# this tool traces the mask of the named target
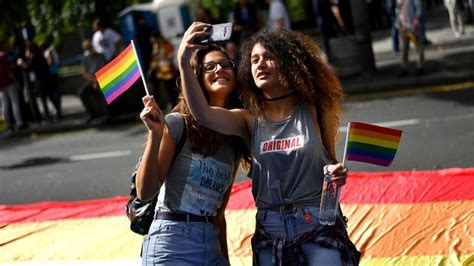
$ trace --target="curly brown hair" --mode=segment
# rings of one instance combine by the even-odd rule
[[[178,104],[172,109],[172,112],[180,112],[186,121],[188,137],[191,142],[191,149],[196,152],[206,156],[213,154],[218,150],[225,141],[229,141],[233,144],[236,154],[243,155],[245,159],[249,158],[249,153],[240,137],[234,136],[227,136],[201,125],[195,120],[190,111],[182,92],[180,80],[178,79],[177,85],[180,91]],[[231,59],[223,47],[216,45],[209,45],[206,49],[201,49],[194,53],[190,61],[191,66],[203,91],[206,98],[208,98],[207,91],[203,88],[205,88],[201,67],[205,56],[209,53],[215,51],[221,52],[227,59]],[[237,95],[237,90],[234,90],[230,96],[230,99],[226,108],[230,109],[243,107]]]
[[[342,108],[343,91],[339,80],[333,68],[329,65],[318,44],[314,39],[301,33],[285,30],[265,30],[259,32],[250,38],[242,47],[241,59],[238,70],[238,86],[241,91],[241,98],[244,105],[260,120],[265,120],[264,109],[263,91],[255,85],[251,71],[251,53],[255,44],[259,43],[276,57],[276,68],[279,74],[278,78],[281,84],[285,87],[302,103],[316,107],[322,134],[336,137]],[[328,123],[330,118],[333,123]]]

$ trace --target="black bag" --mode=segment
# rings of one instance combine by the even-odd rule
[[[148,232],[152,222],[154,218],[154,212],[157,200],[158,194],[151,200],[146,202],[141,200],[137,198],[136,185],[135,181],[136,177],[136,173],[140,164],[142,158],[140,157],[134,171],[131,176],[131,189],[129,197],[127,202],[125,206],[125,213],[130,221],[130,227],[131,231],[141,235],[146,235]],[[173,157],[173,162],[177,156],[180,152],[185,142],[187,133],[186,132],[186,123],[183,117],[183,130],[180,139],[178,143]]]

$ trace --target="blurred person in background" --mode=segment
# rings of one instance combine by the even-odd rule
[[[0,40],[0,96],[1,114],[5,120],[9,128],[14,131],[23,129],[24,125],[21,112],[19,98],[19,85],[15,78],[13,74],[11,65],[7,58],[6,43],[2,40]],[[10,107],[13,112],[14,124],[11,118]]]
[[[291,29],[291,25],[288,12],[286,7],[282,0],[266,0],[267,4],[269,5],[267,27],[271,29],[287,29],[287,30]]]
[[[93,21],[93,29],[94,31],[92,39],[92,45],[95,51],[104,55],[105,59],[108,61],[112,59],[120,49],[121,45],[120,43],[121,37],[116,31],[110,28],[105,27],[105,26],[101,19],[98,18]]]
[[[136,27],[135,41],[141,58],[141,64],[143,72],[147,73],[150,63],[152,55],[152,45],[151,41],[152,29],[147,25],[143,15],[139,14],[134,14],[134,18]]]
[[[106,119],[107,117],[107,108],[105,100],[96,78],[95,73],[106,64],[106,60],[102,53],[101,55],[95,51],[90,40],[83,40],[82,47],[84,51],[84,58],[83,58],[81,74],[85,80],[85,84],[79,89],[79,96],[89,116],[85,123],[88,124],[94,121],[93,120],[101,118]]]
[[[152,51],[152,55],[148,73],[148,77],[152,84],[153,89],[153,93],[157,98],[159,104],[164,111],[167,112],[177,103],[178,95],[175,84],[178,73],[173,61],[174,48],[171,43],[158,33],[154,32],[151,37]]]
[[[234,25],[233,32],[236,36],[232,36],[237,43],[239,45],[247,39],[253,34],[258,31],[260,27],[260,23],[258,15],[258,10],[256,6],[247,0],[238,0],[235,4],[231,14],[231,18],[230,21],[232,21]]]
[[[312,0],[312,6],[314,14],[316,14],[316,25],[318,29],[319,35],[319,42],[327,58],[329,59],[331,58],[331,54],[329,42],[329,39],[338,35],[345,35],[348,33],[348,29],[346,28],[346,24],[341,14],[341,11],[339,7],[339,0]]]
[[[468,0],[469,12],[468,11],[470,18],[471,25],[472,24],[474,24],[474,0]]]
[[[227,52],[227,53],[232,60],[234,60],[234,62],[239,62],[240,58],[240,54],[239,50],[240,46],[238,41],[232,37],[230,41],[228,43],[227,41],[224,47]]]
[[[43,53],[46,60],[49,66],[51,76],[50,89],[51,96],[50,97],[57,111],[57,117],[60,118],[62,117],[61,98],[61,93],[59,87],[59,57],[57,52],[53,44],[53,37],[49,36],[46,41],[42,46]]]
[[[416,75],[422,75],[424,72],[423,68],[424,62],[424,42],[423,35],[421,30],[420,21],[422,14],[422,5],[421,0],[397,0],[397,16],[396,25],[399,32],[399,37],[401,48],[401,68],[399,76],[404,76],[408,75],[409,59],[409,53],[410,41],[414,43],[417,55]]]
[[[212,16],[211,12],[206,8],[205,7],[200,5],[198,8],[196,21],[197,20],[198,21],[207,23],[212,24],[217,24],[222,22]]]
[[[448,11],[449,15],[450,24],[453,32],[456,38],[458,38],[465,34],[464,28],[464,24],[461,7],[462,5],[462,0],[444,0],[444,4]]]
[[[391,20],[391,32],[392,46],[392,50],[394,53],[398,53],[400,51],[398,31],[396,24],[397,17],[396,10],[396,0],[386,0],[385,5],[386,11],[389,16],[390,16]]]
[[[17,60],[17,64],[21,67],[28,72],[28,76],[29,80],[32,84],[32,90],[36,91],[32,94],[36,96],[31,100],[35,102],[35,98],[39,96],[43,107],[41,117],[41,122],[47,122],[53,119],[48,106],[48,98],[56,109],[56,115],[60,114],[60,109],[59,111],[58,106],[54,105],[54,102],[52,98],[51,88],[52,88],[51,84],[52,78],[49,66],[44,56],[43,52],[37,44],[33,42],[29,42],[27,46],[25,53],[26,61],[21,58]]]

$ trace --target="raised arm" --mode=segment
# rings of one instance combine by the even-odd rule
[[[147,141],[137,173],[136,179],[137,193],[138,198],[145,201],[151,200],[158,191],[162,184],[165,176],[169,170],[173,156],[168,156],[174,154],[176,145],[173,139],[166,128],[163,115],[160,110],[153,97],[145,96],[143,99],[145,106],[140,115],[140,117],[148,130]]]
[[[237,135],[248,141],[250,124],[252,120],[251,114],[246,109],[238,109],[228,110],[224,108],[209,106],[203,92],[190,64],[190,60],[193,53],[199,49],[205,48],[207,45],[195,44],[194,40],[199,37],[209,35],[203,31],[206,27],[210,27],[210,24],[195,22],[188,29],[184,35],[177,54],[178,63],[180,72],[181,84],[183,90],[183,94],[194,118],[201,124],[216,131],[229,135]]]

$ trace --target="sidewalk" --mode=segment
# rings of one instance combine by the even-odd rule
[[[416,54],[414,48],[410,48],[410,75],[403,77],[398,77],[400,66],[399,54],[391,52],[391,39],[389,29],[372,33],[372,45],[376,63],[376,72],[370,75],[365,74],[349,77],[343,77],[342,81],[345,93],[350,96],[376,92],[381,92],[457,83],[461,82],[474,81],[474,28],[472,24],[466,26],[466,34],[460,38],[456,38],[451,30],[447,11],[443,8],[438,8],[427,13],[426,32],[427,38],[433,43],[425,48],[425,73],[421,76],[414,76]],[[63,109],[64,117],[58,121],[46,124],[30,124],[28,128],[20,132],[10,133],[0,133],[0,139],[10,136],[29,136],[33,137],[38,134],[61,132],[106,126],[112,123],[120,123],[124,121],[138,121],[138,114],[129,114],[122,117],[114,117],[112,122],[104,124],[97,122],[86,124],[87,115],[78,97],[74,95],[63,95]]]
[[[59,120],[44,123],[34,122],[29,122],[27,128],[18,132],[0,132],[0,141],[9,137],[23,137],[28,136],[35,139],[38,135],[64,132],[94,128],[102,128],[109,127],[116,124],[129,123],[139,123],[139,114],[130,113],[130,114],[115,115],[105,122],[98,119],[94,120],[90,123],[85,123],[89,117],[79,97],[75,95],[62,95],[62,105],[63,117]],[[51,105],[50,110],[54,109]]]
[[[437,85],[451,84],[461,82],[474,81],[474,27],[471,23],[465,26],[466,34],[460,38],[455,37],[450,27],[448,13],[445,8],[437,8],[427,13],[426,24],[426,36],[433,43],[425,47],[425,59],[424,74],[420,76],[415,75],[416,52],[413,46],[410,49],[409,57],[410,63],[410,75],[403,77],[397,77],[400,70],[400,54],[391,51],[391,39],[389,30],[372,32],[372,44],[377,70],[371,75],[360,75],[353,77],[346,77],[342,79],[343,86],[346,94],[351,95],[366,93],[415,88]]]

